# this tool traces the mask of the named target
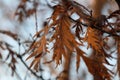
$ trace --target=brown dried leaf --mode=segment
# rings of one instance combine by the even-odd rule
[[[101,35],[96,34],[98,33],[97,30],[93,29],[90,27],[88,27],[87,30],[87,32],[85,36],[84,40],[88,42],[88,48],[91,47],[95,50],[99,52],[101,52],[102,48],[101,46],[103,44],[101,42],[103,41],[100,41],[99,37]]]
[[[2,59],[2,54],[0,52],[0,59]]]
[[[55,41],[53,49],[54,50],[53,53],[53,60],[55,60],[57,65],[60,64],[61,58],[62,60],[62,54],[64,58],[67,59],[67,55],[69,55],[69,52],[73,52],[75,48],[76,47],[80,44],[75,40],[75,36],[71,33],[70,29],[71,25],[71,22],[67,14],[64,14],[60,13],[62,14],[60,18],[61,19],[57,19],[59,20],[58,24],[56,24],[55,32],[54,35],[53,35],[51,40],[50,41],[56,40]]]
[[[40,60],[42,55],[50,51],[47,50],[47,43],[46,36],[48,32],[49,28],[47,26],[42,30],[41,30],[37,33],[36,33],[34,37],[39,35],[37,34],[39,33],[40,34],[42,31],[44,33],[42,37],[38,40],[35,41],[31,46],[28,51],[31,51],[32,52],[30,56],[26,58],[28,59],[25,60],[31,59],[30,58],[34,57],[34,58],[30,66],[30,67],[34,66],[33,67],[37,72],[39,68],[39,66]]]
[[[111,80],[111,74],[109,73],[111,73],[103,64],[100,60],[95,57],[92,59],[88,58],[84,56],[82,57],[85,62],[85,64],[86,64],[89,71],[94,77],[95,80],[103,80],[108,79],[106,80]]]
[[[80,57],[82,57],[84,53],[81,49],[77,48],[76,49],[76,54],[77,52],[76,59],[76,69],[77,73],[80,65]]]
[[[120,39],[118,39],[117,42],[118,46],[117,44],[117,56],[118,54],[117,63],[117,70],[120,77]]]
[[[13,33],[9,31],[0,30],[0,33],[7,35],[11,37],[16,40],[18,40],[18,38],[17,34]]]

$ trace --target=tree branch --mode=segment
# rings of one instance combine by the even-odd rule
[[[15,55],[21,60],[21,61],[25,66],[32,74],[38,78],[41,78],[39,79],[44,80],[42,76],[37,75],[35,72],[30,69],[30,67],[28,67],[28,66],[24,61],[22,58],[22,56],[18,54]]]
[[[100,31],[104,33],[106,33],[112,36],[120,37],[119,35],[106,31],[101,28],[101,26],[90,25],[88,24],[83,23],[78,20],[75,20],[70,17],[69,17],[73,22],[78,23],[81,25],[85,26],[86,27],[91,27]],[[118,32],[120,31],[115,31]]]

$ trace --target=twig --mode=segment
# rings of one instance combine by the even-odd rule
[[[16,40],[18,39],[17,34],[13,33],[9,31],[0,30],[0,33],[7,35],[11,37]]]
[[[14,73],[15,73],[19,80],[22,80],[19,74],[15,71]],[[0,61],[1,62],[7,65],[8,65],[9,68],[9,64],[5,61],[1,60]]]
[[[83,23],[77,20],[75,20],[70,17],[69,17],[71,20],[82,25],[86,27],[90,27],[98,30],[104,33],[106,33],[113,36],[120,37],[119,35],[111,33],[111,32],[106,31],[102,29],[101,30],[101,26],[98,27],[94,25],[91,25]],[[117,30],[117,32],[118,32],[118,31]]]
[[[37,17],[37,9],[35,12],[35,22],[36,28],[36,32],[38,32],[38,28]]]
[[[32,74],[38,78],[42,79],[43,80],[44,80],[42,76],[37,75],[35,72],[30,69],[30,67],[28,67],[28,66],[24,61],[22,58],[22,56],[18,54],[16,54],[17,56],[25,66]]]
[[[48,0],[45,0],[47,4],[48,7],[52,9],[53,9],[53,6],[49,4]]]

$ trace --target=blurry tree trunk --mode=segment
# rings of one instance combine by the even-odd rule
[[[69,58],[65,61],[64,66],[64,67],[65,75],[66,75],[64,80],[69,80],[70,69],[71,59],[71,51],[67,57]]]
[[[93,10],[93,16],[96,18],[100,16],[101,14],[101,12],[104,6],[107,2],[107,0],[94,0],[91,6]]]
[[[64,69],[62,73],[61,73],[58,80],[69,80],[70,71],[71,59],[72,55],[70,51],[69,51],[67,56],[66,57],[68,58],[65,59],[64,66],[63,65]]]
[[[93,13],[93,17],[96,19],[100,18],[102,11],[102,10],[104,6],[107,2],[107,0],[94,0],[94,3],[93,1],[91,8],[92,6]],[[99,74],[95,74],[94,76],[94,80],[102,80],[104,79],[100,76],[97,75]],[[93,51],[92,55],[89,57],[96,59],[95,56],[95,51]]]

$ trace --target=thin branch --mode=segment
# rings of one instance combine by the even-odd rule
[[[38,32],[38,28],[37,17],[37,6],[35,6],[36,11],[35,12],[35,22],[36,28],[36,32]],[[35,4],[35,1],[34,2]]]
[[[37,75],[36,72],[35,72],[29,67],[28,66],[22,58],[23,56],[19,54],[12,50],[9,46],[10,45],[6,43],[6,48],[7,46],[8,51],[12,52],[12,54],[16,55],[21,61],[24,65],[32,74],[38,78],[42,79],[43,80],[44,80],[42,76]]]
[[[33,72],[29,66],[28,68],[28,66],[24,61],[22,58],[22,56],[18,54],[16,54],[17,56],[25,66],[32,74],[38,78],[42,79],[43,80],[44,80],[42,76],[37,75],[34,71]]]
[[[53,6],[49,4],[51,3],[48,2],[48,0],[45,0],[47,4],[47,6],[52,9],[53,9]]]
[[[18,39],[17,34],[13,33],[9,31],[0,30],[0,33],[7,35],[11,37],[16,40]]]
[[[91,25],[83,23],[77,20],[75,20],[70,17],[69,17],[71,20],[75,22],[80,24],[81,25],[85,26],[86,27],[90,27],[98,30],[104,33],[106,33],[112,36],[120,37],[119,35],[111,33],[111,32],[106,31],[102,29],[101,28],[100,26],[98,27],[94,25]],[[118,31],[117,30],[117,32],[118,32]]]
[[[14,72],[19,80],[23,80],[22,79],[19,74],[15,71],[16,72]],[[7,65],[9,68],[9,63],[5,62],[7,61],[0,60],[1,63],[2,61],[2,63]]]

